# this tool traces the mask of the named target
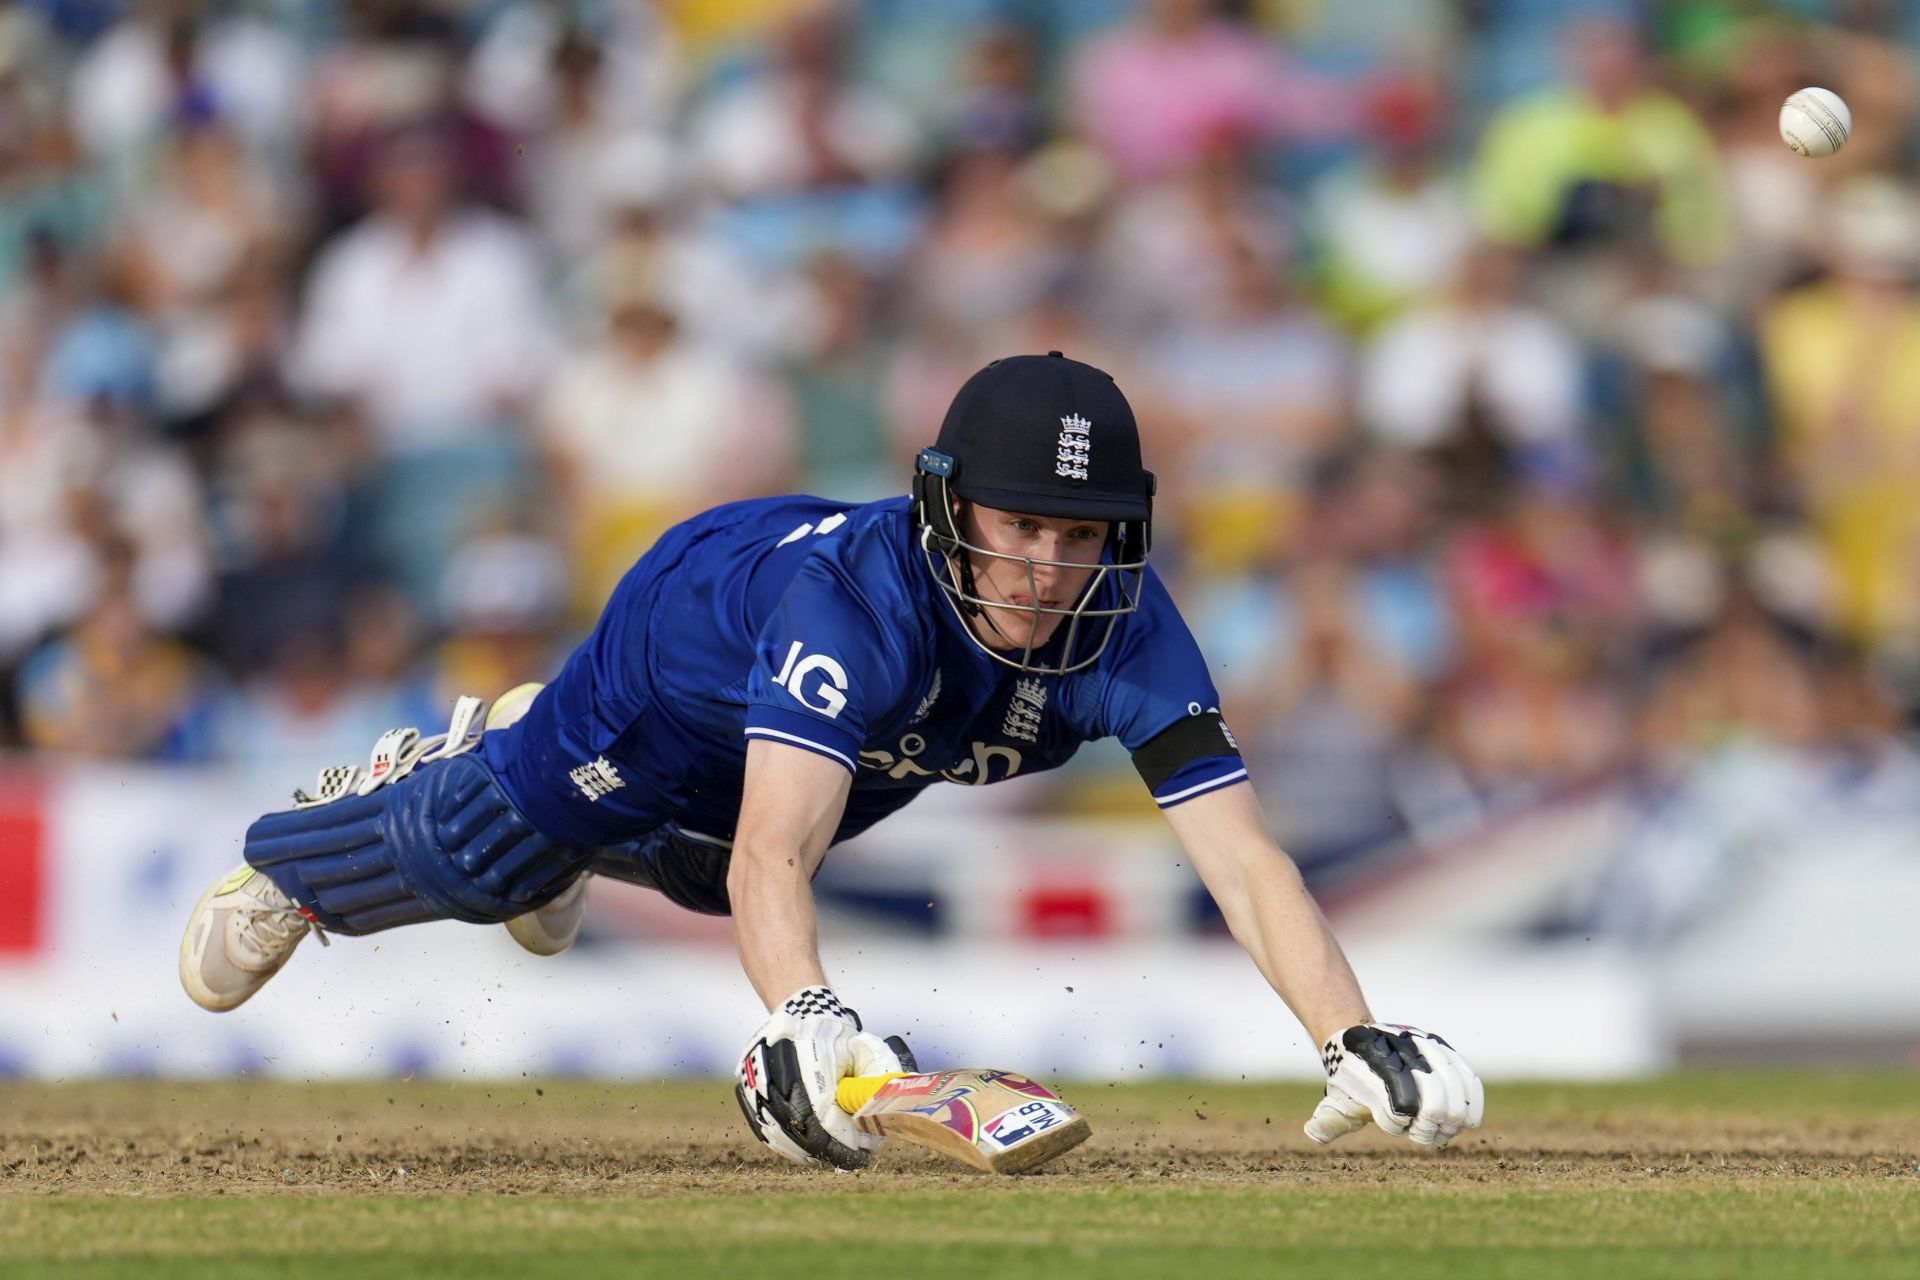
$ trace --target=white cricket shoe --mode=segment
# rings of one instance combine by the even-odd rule
[[[522,948],[536,955],[547,956],[556,955],[570,948],[578,937],[585,912],[589,874],[584,873],[555,899],[532,912],[513,918],[505,923],[506,930]]]
[[[244,864],[209,888],[192,910],[182,942],[179,969],[183,988],[198,1005],[215,1012],[233,1010],[252,996],[287,962],[298,943],[310,932],[319,932],[266,876]]]
[[[577,939],[585,912],[588,873],[583,873],[573,884],[545,906],[505,922],[505,927],[513,939],[525,950],[540,956],[556,955],[570,948]],[[496,699],[486,718],[485,729],[490,730],[505,729],[523,717],[544,685],[540,683],[526,683],[511,689]]]

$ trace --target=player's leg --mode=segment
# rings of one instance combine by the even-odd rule
[[[505,922],[505,927],[515,942],[531,953],[544,956],[556,955],[570,948],[577,938],[585,913],[589,874],[583,871],[576,880],[545,905]],[[545,686],[540,683],[528,683],[516,687],[496,699],[488,713],[484,728],[490,731],[504,729],[523,718],[537,695]]]
[[[190,996],[208,1009],[225,1010],[241,1004],[269,980],[313,927],[352,936],[439,918],[496,924],[537,909],[574,885],[593,853],[552,841],[536,830],[509,800],[490,769],[471,749],[479,739],[467,736],[481,704],[463,698],[448,736],[424,741],[411,729],[383,735],[367,771],[347,767],[324,772],[317,797],[296,794],[295,809],[266,815],[248,828],[245,865],[213,886],[197,903],[182,944],[181,977]]]
[[[667,823],[639,839],[598,849],[590,867],[600,877],[620,880],[655,890],[683,908],[703,914],[730,915],[727,877],[732,851],[730,841]]]
[[[599,849],[590,865],[568,889],[544,906],[506,923],[516,942],[535,955],[552,956],[567,950],[576,940],[585,911],[588,880],[595,874],[656,890],[682,907],[706,914],[729,914],[726,877],[731,852],[729,843],[668,824],[642,838]]]

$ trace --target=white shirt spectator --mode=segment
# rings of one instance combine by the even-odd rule
[[[1445,304],[1412,310],[1383,329],[1364,352],[1360,374],[1359,403],[1363,420],[1377,439],[1410,448],[1444,444],[1460,429],[1472,397],[1490,412],[1490,428],[1511,446],[1532,446],[1575,442],[1581,428],[1581,356],[1571,337],[1545,313],[1519,304],[1470,311]]]
[[[1329,255],[1339,267],[1355,277],[1355,283],[1391,299],[1415,298],[1439,291],[1453,277],[1474,239],[1466,193],[1452,180],[1441,175],[1413,189],[1396,189],[1371,165],[1340,170],[1316,187],[1313,198],[1313,221]]]
[[[158,24],[130,16],[102,35],[78,58],[71,84],[71,118],[84,145],[96,156],[122,155],[145,144],[168,125],[177,94],[167,64],[166,35]],[[215,22],[197,38],[193,72],[211,93],[213,107],[249,144],[268,148],[287,141],[296,127],[301,76],[297,56],[287,37],[268,22],[251,15],[240,15]]]
[[[674,343],[642,365],[605,346],[573,357],[557,373],[540,417],[548,444],[569,461],[587,500],[616,503],[676,500],[693,493],[739,497],[760,487],[758,482],[780,474],[793,452],[788,416],[762,384],[729,359],[685,343]]]
[[[44,631],[73,623],[93,604],[101,582],[96,547],[71,518],[70,506],[77,490],[95,493],[115,531],[131,540],[135,555],[131,587],[142,618],[157,627],[177,629],[191,622],[205,601],[213,576],[204,529],[204,493],[182,454],[138,438],[113,440],[76,413],[57,406],[42,406],[12,439],[0,438],[0,659],[33,641]]]
[[[790,193],[813,183],[815,160],[801,132],[805,106],[799,86],[787,77],[771,73],[717,100],[695,127],[696,148],[703,170],[722,194],[739,199]],[[824,112],[824,136],[834,155],[865,183],[903,176],[919,146],[919,135],[908,115],[891,100],[860,88],[843,88]]]
[[[454,212],[423,247],[395,224],[375,216],[350,229],[324,252],[314,272],[294,356],[293,379],[307,391],[357,401],[385,447],[397,451],[446,444],[485,429],[515,400],[533,392],[552,359],[553,347],[534,251],[528,239],[508,221],[488,212]]]

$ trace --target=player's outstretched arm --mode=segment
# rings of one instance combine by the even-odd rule
[[[841,819],[852,779],[843,766],[815,752],[757,739],[749,744],[741,813],[729,869],[728,886],[736,942],[746,973],[771,1013],[744,1052],[737,1075],[736,1097],[754,1135],[772,1150],[795,1162],[853,1168],[865,1164],[881,1139],[859,1130],[833,1099],[839,1079],[849,1075],[875,1075],[914,1069],[911,1055],[898,1037],[885,1040],[864,1031],[856,1013],[843,1005],[827,983],[818,953],[816,919],[810,881]]]
[[[841,819],[851,789],[851,775],[840,763],[810,750],[755,738],[748,745],[741,811],[727,878],[736,942],[746,974],[769,1010],[801,987],[827,984],[818,954],[816,918],[810,882]]]
[[[1306,1127],[1308,1136],[1325,1143],[1373,1121],[1389,1132],[1426,1145],[1443,1145],[1462,1129],[1479,1125],[1485,1105],[1479,1077],[1445,1040],[1412,1027],[1374,1023],[1351,967],[1291,861],[1273,840],[1250,786],[1242,784],[1211,791],[1165,811],[1171,827],[1221,910],[1232,934],[1320,1046],[1328,1081],[1326,1093]]]

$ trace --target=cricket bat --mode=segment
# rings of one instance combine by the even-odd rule
[[[1031,1170],[1073,1148],[1090,1135],[1088,1122],[1047,1088],[1019,1074],[989,1069],[958,1069],[949,1071],[842,1078],[835,1099],[864,1132],[912,1142],[985,1172],[1011,1174]]]

